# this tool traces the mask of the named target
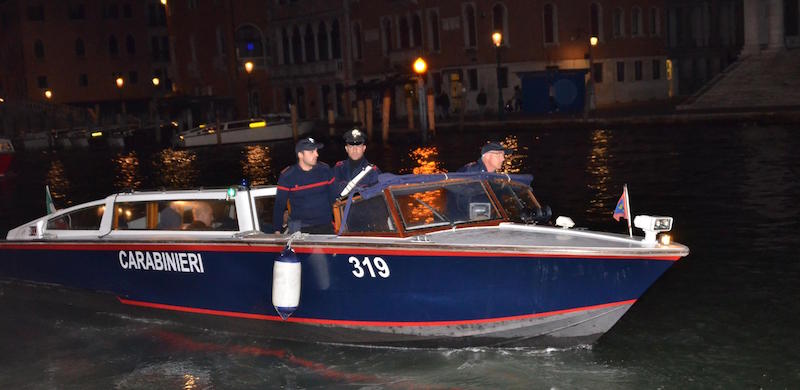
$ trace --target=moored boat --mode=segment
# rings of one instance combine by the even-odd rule
[[[243,327],[271,337],[324,342],[378,345],[460,346],[475,345],[565,345],[591,342],[608,330],[673,263],[689,253],[684,245],[656,241],[656,233],[671,230],[672,218],[639,216],[635,223],[647,233],[644,238],[574,229],[562,217],[554,227],[529,188],[530,177],[488,174],[396,175],[384,174],[379,183],[334,206],[338,235],[270,234],[275,187],[122,193],[62,210],[12,229],[0,247],[0,278],[30,282],[115,298],[119,307],[135,308],[142,314],[171,313]]]
[[[9,139],[4,138],[0,138],[0,177],[5,176],[9,168],[15,152],[13,145]]]
[[[178,133],[175,142],[176,146],[187,147],[203,146],[219,144],[246,143],[272,141],[293,138],[292,120],[286,115],[269,115],[265,118],[260,118],[219,123],[219,127],[215,124],[206,124]],[[307,120],[298,121],[297,130],[299,136],[307,135],[313,128],[313,121]]]

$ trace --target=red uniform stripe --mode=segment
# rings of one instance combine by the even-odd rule
[[[331,184],[334,182],[334,178],[332,178],[328,181],[319,182],[301,186],[290,187],[286,187],[278,185],[276,189],[291,192],[304,190],[317,187]]]

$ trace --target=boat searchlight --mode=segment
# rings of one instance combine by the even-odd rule
[[[661,232],[671,231],[673,219],[672,217],[639,215],[634,218],[634,226],[644,231],[645,233],[644,243],[652,244],[656,244],[656,235]],[[669,238],[666,245],[669,243]]]

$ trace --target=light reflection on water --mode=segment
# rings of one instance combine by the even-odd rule
[[[272,171],[272,160],[270,152],[270,147],[266,145],[247,145],[242,152],[243,156],[241,163],[242,165],[242,174],[244,178],[249,178],[250,184],[254,186],[270,184],[276,183],[276,179]]]
[[[187,188],[197,186],[198,171],[195,165],[197,158],[196,152],[189,150],[183,150],[165,149],[159,153],[153,163],[156,174],[157,181],[163,186],[169,188]]]
[[[115,175],[114,186],[116,190],[139,189],[142,183],[142,179],[139,167],[139,159],[135,151],[132,151],[126,154],[121,153],[114,157],[112,161],[114,163]]]
[[[69,199],[67,195],[70,191],[70,182],[66,175],[64,165],[60,159],[55,158],[50,161],[50,165],[46,175],[46,181],[49,185],[50,192],[54,203],[58,209],[59,208],[73,204],[73,200]]]
[[[512,151],[510,155],[506,156],[503,165],[499,171],[505,173],[514,174],[523,173],[523,169],[526,165],[528,158],[527,147],[521,148],[517,136],[513,134],[509,134],[505,138],[501,143],[503,147]]]
[[[608,211],[610,206],[608,184],[612,180],[609,160],[614,157],[609,152],[609,143],[612,138],[610,131],[597,129],[593,131],[591,135],[591,151],[587,161],[586,171],[590,176],[588,187],[593,191],[594,195],[590,202],[586,212],[590,215],[602,214]]]
[[[418,147],[410,151],[409,155],[415,164],[412,168],[410,173],[417,174],[430,174],[444,172],[448,172],[444,168],[439,156],[439,150],[437,146],[424,146],[422,147]]]

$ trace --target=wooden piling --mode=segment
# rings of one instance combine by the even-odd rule
[[[329,127],[329,135],[334,137],[335,133],[335,117],[333,109],[328,109],[327,111],[327,115]]]
[[[383,99],[382,108],[382,139],[384,144],[388,143],[389,137],[389,128],[391,108],[391,94],[389,90],[387,90],[384,95]]]
[[[367,138],[372,140],[373,130],[373,100],[370,98],[365,100],[365,106]]]
[[[357,104],[359,116],[359,126],[365,126],[366,122],[365,115],[365,103],[363,99],[359,100],[358,100]]]
[[[434,96],[432,90],[428,90],[427,95],[427,102],[428,124],[428,129],[431,133],[431,134],[435,135],[435,103]]]
[[[408,128],[409,130],[413,130],[415,129],[413,105],[412,98],[410,97],[406,97],[406,108],[407,116]]]

